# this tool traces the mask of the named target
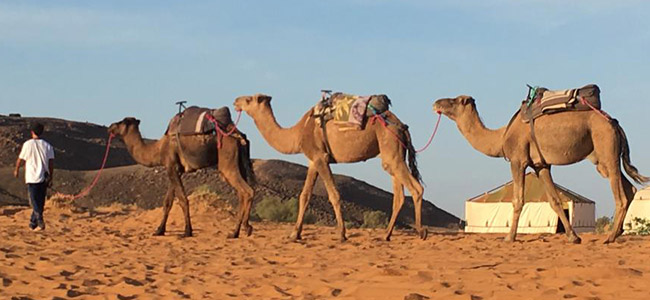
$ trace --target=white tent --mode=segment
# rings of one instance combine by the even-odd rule
[[[650,220],[650,186],[637,192],[632,203],[631,203],[624,221],[624,226],[623,228],[627,231],[634,228],[636,224],[633,222],[634,218],[646,219]]]
[[[513,208],[512,204],[513,194],[513,186],[512,181],[466,201],[466,223],[465,232],[484,233],[504,233],[509,232],[512,219]],[[542,183],[534,173],[527,173],[525,181],[525,202],[518,225],[517,233],[553,233],[564,232],[564,228],[555,212],[550,205]],[[595,202],[588,199],[556,184],[565,214],[569,217],[571,224],[576,232],[590,232],[595,230]]]

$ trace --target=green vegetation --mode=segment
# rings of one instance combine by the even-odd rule
[[[612,221],[610,217],[604,216],[600,217],[596,220],[595,228],[595,232],[598,234],[604,234],[610,231],[612,225]]]
[[[216,192],[212,190],[208,184],[204,184],[195,188],[191,194],[192,195],[197,197],[211,195],[216,195]]]
[[[386,214],[384,212],[380,211],[366,211],[363,215],[363,223],[360,228],[383,228],[387,227],[388,223],[388,218]]]
[[[298,200],[295,198],[283,201],[280,197],[268,196],[262,199],[255,207],[253,214],[258,218],[264,220],[276,222],[296,222],[298,211]],[[314,215],[307,210],[304,219],[304,223],[309,224],[315,223],[316,219]]]
[[[641,218],[635,217],[632,221],[631,223],[627,223],[626,226],[627,230],[626,231],[628,234],[635,235],[647,236],[650,235],[650,220],[649,220],[645,218]]]

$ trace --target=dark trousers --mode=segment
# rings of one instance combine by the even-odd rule
[[[30,220],[30,228],[34,228],[38,226],[44,229],[45,226],[43,218],[44,207],[46,195],[47,188],[47,184],[44,180],[44,182],[33,184],[28,184],[28,189],[30,201],[30,205],[32,206],[33,210]]]

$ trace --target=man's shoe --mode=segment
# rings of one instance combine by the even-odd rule
[[[32,231],[41,231],[45,229],[41,227],[34,227],[36,228],[32,229]]]

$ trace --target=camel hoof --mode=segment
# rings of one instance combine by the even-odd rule
[[[153,236],[163,236],[165,235],[165,231],[164,229],[160,229],[160,228],[156,230],[153,234]]]
[[[184,238],[188,238],[193,236],[192,232],[191,231],[187,232],[187,231],[180,237]]]
[[[239,233],[237,232],[232,232],[234,233],[230,233],[227,235],[227,239],[235,239],[239,238]]]
[[[289,237],[290,240],[292,241],[296,241],[301,240],[301,235],[296,232],[293,232]]]
[[[249,237],[252,235],[253,231],[253,227],[249,225],[250,226],[247,226],[245,230],[246,230],[246,236]]]
[[[387,234],[384,238],[385,241],[389,242],[391,239],[391,235],[389,234]]]
[[[581,244],[582,241],[580,237],[576,236],[574,237],[569,238],[569,242],[573,244]]]
[[[613,243],[615,242],[615,238],[608,238],[604,240],[603,243],[603,244],[607,245],[608,244]]]
[[[515,238],[510,238],[512,237],[508,236],[504,238],[504,242],[510,243],[514,243],[515,242]]]
[[[340,242],[343,243],[347,241],[347,238],[344,234],[342,237],[341,235]]]
[[[428,236],[428,230],[425,228],[423,228],[419,233],[420,237],[422,240],[426,240]]]

